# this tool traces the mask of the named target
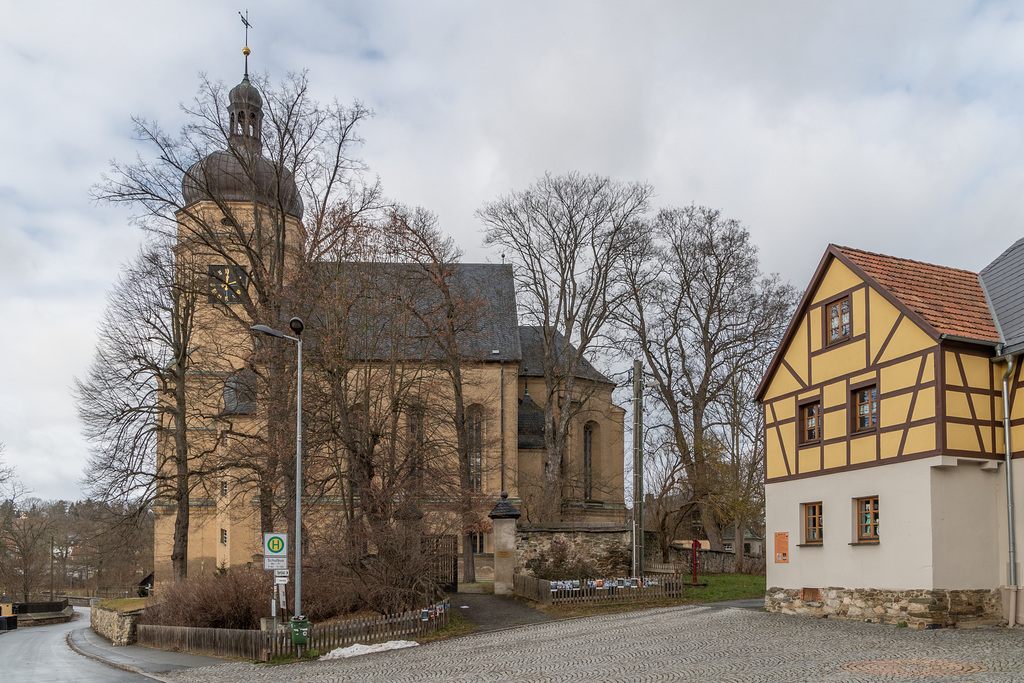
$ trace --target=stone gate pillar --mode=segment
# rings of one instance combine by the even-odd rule
[[[502,500],[497,504],[489,515],[493,522],[494,566],[494,594],[513,594],[513,577],[516,560],[515,542],[516,538],[516,520],[522,515],[512,503],[508,502],[508,493],[503,491],[501,495]]]

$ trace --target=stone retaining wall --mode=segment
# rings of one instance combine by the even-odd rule
[[[122,612],[100,607],[96,604],[93,604],[90,611],[90,624],[94,631],[108,640],[115,646],[133,645],[136,641],[136,629],[138,620],[142,613],[141,609],[128,612]]]
[[[786,589],[773,587],[766,590],[765,605],[766,611],[806,616],[827,617],[908,626],[920,628],[928,627],[996,623],[1003,620],[1000,591],[996,590],[902,590],[850,589],[833,587],[817,589]]]
[[[736,573],[736,557],[734,551],[717,551],[702,548],[698,550],[698,569],[699,573],[713,574]],[[692,549],[670,547],[669,555],[669,563],[681,567],[684,573],[692,572]],[[750,574],[765,574],[765,558],[745,556],[743,562],[743,572]],[[656,550],[654,554],[648,552],[647,557],[648,561],[661,562],[662,556],[660,550]]]
[[[628,576],[631,570],[632,535],[630,527],[614,526],[589,528],[577,527],[563,527],[556,525],[520,525],[516,530],[516,572],[530,574],[541,558],[550,555],[551,543],[557,539],[570,543],[574,553],[593,562],[598,570],[598,576]]]

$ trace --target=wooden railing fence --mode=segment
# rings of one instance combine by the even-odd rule
[[[293,656],[297,654],[296,646],[292,644],[290,626],[285,622],[276,632],[252,630],[199,628],[145,625],[138,625],[138,643],[157,648],[265,661],[282,656]],[[446,599],[424,610],[410,611],[400,614],[369,617],[310,625],[308,641],[303,650],[314,649],[324,654],[334,649],[358,643],[373,644],[395,639],[423,637],[444,628],[450,622],[450,600]]]
[[[655,579],[656,583],[638,581],[636,586],[614,580],[601,581],[601,586],[591,585],[583,581],[579,587],[565,587],[566,582],[555,582],[557,588],[552,591],[552,582],[535,578],[524,574],[514,574],[513,581],[515,594],[543,604],[610,603],[621,603],[640,602],[665,598],[681,597],[684,593],[684,585],[681,581],[665,578]]]

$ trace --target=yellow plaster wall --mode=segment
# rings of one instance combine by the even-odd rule
[[[766,463],[768,479],[786,475],[782,444],[786,446],[799,473],[817,471],[819,461],[825,470],[847,466],[847,436],[850,430],[850,386],[877,378],[879,391],[879,419],[881,428],[892,428],[907,424],[908,420],[935,420],[936,400],[933,388],[918,390],[913,415],[909,415],[914,390],[920,372],[922,382],[934,382],[935,370],[932,356],[921,357],[922,352],[935,348],[935,340],[883,296],[864,284],[850,269],[837,260],[831,260],[820,283],[810,297],[810,304],[782,356],[795,370],[806,366],[808,356],[810,363],[809,385],[805,388],[780,364],[764,394],[765,405],[773,407],[775,418],[793,420],[780,428],[781,441],[775,428],[768,430]],[[905,437],[904,454],[925,452],[936,448],[933,425],[924,425],[906,432],[902,430],[853,438],[849,444],[849,464],[859,464],[896,456]],[[822,350],[823,303],[845,292],[851,292],[852,336],[862,338]],[[823,440],[844,439],[823,447],[797,448],[797,402],[819,396],[823,403]],[[867,364],[878,355],[883,367],[876,369]],[[906,392],[896,396],[886,395],[898,391]]]
[[[893,305],[874,289],[869,289],[870,313],[870,327],[871,331],[869,348],[871,360],[877,358],[882,346],[885,342],[888,334],[899,317],[900,313]]]
[[[880,368],[880,384],[879,389],[882,394],[913,386],[916,382],[921,363],[919,358],[914,357],[900,363]]]
[[[862,339],[839,345],[812,358],[812,378],[815,383],[826,382],[837,376],[852,373],[865,367],[865,343]]]
[[[976,429],[973,425],[968,425],[953,423],[947,423],[946,428],[946,443],[948,448],[956,450],[962,450],[975,451],[979,450],[979,442]]]
[[[860,464],[876,460],[878,456],[876,445],[876,437],[872,434],[852,439],[850,443],[850,460],[851,464]]]
[[[848,393],[844,382],[836,382],[827,384],[823,388],[823,407],[828,408],[836,406],[846,406],[848,402]]]
[[[907,355],[921,352],[934,346],[935,341],[916,324],[908,318],[903,318],[900,322],[896,332],[878,362],[885,362],[897,359]]]
[[[920,390],[914,408],[914,412],[912,417],[912,421],[932,419],[936,418],[936,412],[935,391],[934,387],[927,387]]]
[[[959,367],[956,361],[957,355],[954,351],[946,350],[944,353],[944,359],[945,381],[947,385],[954,386],[963,386],[963,382],[960,373]]]
[[[967,378],[968,385],[972,387],[990,389],[990,378],[989,371],[992,364],[989,358],[963,353],[959,355],[964,368],[964,372]]]
[[[929,424],[910,428],[907,433],[907,436],[904,448],[904,455],[929,451],[935,449],[935,427]]]
[[[858,289],[853,292],[851,296],[851,304],[853,312],[866,310],[865,305],[866,298],[864,289]],[[866,331],[867,325],[867,317],[862,313],[852,317],[852,334],[855,336],[863,335]]]
[[[880,441],[879,456],[883,459],[896,457],[899,453],[899,449],[902,438],[903,432],[885,432],[880,435]]]
[[[773,428],[769,428],[766,432],[766,476],[770,479],[787,475],[782,449],[780,444],[777,430]]]
[[[909,415],[909,411],[912,395],[910,394],[902,394],[895,396],[881,399],[879,406],[879,419],[880,425],[884,428],[906,423]]]
[[[824,469],[846,466],[847,462],[846,443],[837,443],[835,444],[829,444],[824,447]]]
[[[946,415],[949,417],[962,418],[971,418],[971,413],[967,395],[959,391],[948,391],[944,393],[946,397],[945,403],[946,409]]]
[[[821,447],[805,447],[798,450],[798,472],[802,474],[820,470],[819,464],[822,456],[822,451]]]
[[[849,430],[849,423],[846,408],[826,414],[823,419],[823,431],[825,439],[828,440],[846,435]]]
[[[812,298],[812,303],[818,304],[834,296],[861,284],[862,280],[840,261],[832,259],[820,284]]]
[[[807,333],[807,322],[805,318],[797,327],[789,347],[784,356],[787,363],[792,367],[796,374],[799,381],[805,383],[809,382],[808,371],[808,355],[809,351]]]
[[[781,421],[783,420],[794,419],[796,414],[796,407],[795,402],[786,400],[782,401],[776,401],[771,404],[773,408],[776,418]]]

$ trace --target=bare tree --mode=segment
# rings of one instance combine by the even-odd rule
[[[633,257],[625,274],[631,305],[619,309],[618,321],[624,331],[621,348],[629,354],[639,352],[654,383],[652,428],[675,456],[686,483],[677,499],[682,507],[696,501],[706,533],[714,549],[721,549],[722,501],[722,454],[734,441],[735,422],[747,419],[746,413],[724,410],[731,396],[745,392],[752,398],[755,387],[747,381],[773,351],[789,319],[796,292],[774,275],[761,275],[755,246],[750,243],[748,232],[736,221],[722,217],[719,211],[696,206],[661,211],[649,226],[651,237]]]
[[[404,249],[414,266],[410,272],[412,286],[422,294],[417,298],[407,298],[407,306],[423,329],[431,344],[431,354],[448,380],[452,399],[450,420],[455,432],[455,453],[458,461],[463,569],[463,581],[471,583],[476,581],[473,539],[480,526],[482,518],[481,499],[482,487],[476,483],[482,475],[474,469],[483,466],[474,459],[470,420],[467,414],[466,388],[470,382],[469,371],[482,360],[483,349],[473,343],[479,340],[481,321],[487,303],[473,287],[474,283],[462,277],[458,262],[462,255],[453,239],[441,233],[434,215],[422,209],[411,210],[399,209],[394,216]]]
[[[751,528],[762,529],[764,516],[764,415],[753,396],[770,358],[769,354],[759,354],[761,362],[745,365],[731,374],[722,398],[715,410],[718,430],[722,435],[722,455],[719,460],[722,490],[718,497],[719,520],[724,524],[733,526],[735,531],[736,572],[743,571],[745,548],[744,540],[746,531]]]
[[[560,520],[561,479],[572,417],[582,408],[586,397],[580,394],[575,380],[585,358],[609,323],[631,297],[629,289],[623,286],[623,270],[638,241],[638,223],[646,211],[653,188],[646,184],[617,182],[605,177],[572,173],[560,176],[547,174],[525,190],[515,191],[483,206],[477,213],[486,228],[486,243],[506,248],[514,265],[522,320],[540,330],[545,386],[544,404],[546,461],[544,465],[542,519]]]
[[[287,295],[290,279],[302,270],[303,264],[329,253],[344,236],[339,215],[352,222],[380,208],[380,185],[362,182],[364,166],[352,153],[360,141],[355,129],[371,113],[361,105],[319,104],[311,98],[305,74],[297,74],[273,89],[262,79],[249,80],[248,75],[226,95],[224,86],[203,78],[196,99],[184,109],[189,120],[176,137],[164,133],[156,123],[136,118],[136,134],[152,156],[116,164],[94,191],[100,200],[129,204],[139,212],[137,222],[142,228],[178,242],[178,254],[189,253],[237,279],[235,283],[210,279],[210,286],[234,287],[231,302],[209,303],[220,313],[219,334],[210,332],[195,354],[219,358],[225,372],[248,365],[259,375],[257,389],[267,425],[243,451],[246,457],[235,463],[233,475],[256,489],[261,529],[269,532],[280,513],[294,526],[294,433],[290,430],[295,376],[293,355],[281,345],[263,347],[258,367],[253,363],[252,342],[244,332],[254,323],[275,325],[300,311],[284,312],[298,303]],[[235,347],[210,350],[208,342],[216,336]]]
[[[4,534],[0,542],[0,580],[5,586],[17,591],[25,602],[40,594],[48,579],[50,540],[55,520],[47,503],[34,497],[18,501],[10,500],[4,503],[0,511],[4,518],[3,524]]]
[[[198,440],[193,429],[217,413],[207,388],[196,382],[198,366],[194,350],[200,277],[182,255],[177,258],[165,237],[151,240],[123,270],[114,289],[108,294],[108,305],[101,323],[95,356],[85,378],[74,381],[78,412],[92,452],[83,485],[101,501],[123,503],[138,501],[146,505],[162,497],[175,505],[174,545],[171,557],[175,581],[186,578],[191,493],[212,465],[205,458],[212,445]]]

